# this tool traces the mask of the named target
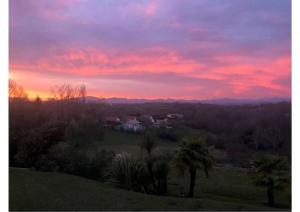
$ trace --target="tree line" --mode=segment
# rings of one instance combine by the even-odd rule
[[[198,171],[203,171],[209,178],[209,170],[213,168],[216,161],[212,152],[212,148],[218,148],[230,151],[230,145],[220,138],[231,139],[229,143],[235,142],[236,137],[231,135],[238,134],[241,143],[249,149],[259,150],[258,146],[248,147],[254,137],[256,141],[279,140],[283,142],[290,142],[285,140],[290,127],[285,119],[279,124],[269,122],[277,115],[281,118],[286,116],[290,110],[285,105],[269,106],[265,107],[271,110],[271,115],[263,115],[263,127],[257,131],[250,128],[257,123],[253,117],[249,120],[243,119],[249,115],[240,115],[246,110],[253,115],[253,110],[261,110],[265,113],[264,106],[255,107],[253,106],[237,107],[239,116],[234,118],[241,126],[233,124],[236,132],[231,132],[227,126],[218,126],[220,120],[225,121],[229,124],[234,112],[224,115],[233,108],[224,108],[217,106],[210,109],[204,105],[176,105],[185,116],[184,121],[175,124],[173,130],[182,129],[181,133],[174,135],[177,146],[176,150],[171,153],[158,155],[153,152],[157,146],[156,139],[161,133],[156,134],[146,133],[140,145],[141,153],[134,155],[127,153],[115,154],[115,152],[98,149],[95,142],[101,140],[103,136],[103,131],[101,121],[104,112],[109,110],[132,114],[131,108],[112,106],[108,110],[107,105],[86,104],[86,90],[85,86],[74,87],[67,85],[56,86],[52,89],[53,99],[44,102],[38,97],[33,101],[29,101],[25,90],[14,81],[9,81],[9,148],[10,166],[31,168],[42,171],[55,171],[68,173],[98,180],[111,182],[119,187],[139,192],[162,195],[168,195],[168,178],[171,169],[180,176],[187,172],[190,178],[188,191],[184,196],[193,198]],[[269,205],[273,207],[275,203],[274,190],[286,188],[290,185],[290,171],[289,152],[280,152],[275,146],[271,146],[270,151],[265,152],[264,157],[253,160],[249,167],[249,174],[253,179],[254,184],[266,186]],[[158,105],[153,109],[151,104],[153,113],[159,114],[171,107]],[[200,134],[188,133],[185,126],[204,131]],[[149,108],[148,104],[141,106],[139,110],[142,114],[145,108]],[[190,119],[193,111],[195,113],[194,118]],[[215,123],[216,129],[211,128]],[[197,107],[203,109],[198,112]],[[212,119],[215,115],[219,119]],[[256,112],[261,115],[261,111]]]

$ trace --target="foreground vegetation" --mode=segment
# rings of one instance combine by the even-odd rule
[[[264,206],[260,199],[264,192],[258,188],[252,187],[245,183],[243,177],[236,173],[230,173],[219,171],[218,178],[205,179],[202,186],[197,187],[202,190],[201,197],[196,194],[196,198],[189,198],[169,197],[143,194],[114,188],[108,185],[95,181],[75,176],[57,173],[39,172],[24,169],[10,168],[10,210],[38,210],[36,211],[48,210],[52,211],[59,210],[85,210],[149,210],[257,210],[274,211],[275,209]],[[252,195],[244,196],[245,190],[248,194],[252,188]],[[244,183],[238,186],[237,180]],[[228,183],[234,181],[237,183],[232,184]],[[215,187],[216,182],[219,188]],[[221,177],[224,181],[220,181]]]
[[[10,97],[10,120],[9,124],[10,144],[10,167],[24,168],[23,170],[13,169],[10,176],[10,184],[11,208],[24,209],[37,206],[36,210],[49,210],[54,207],[62,209],[71,207],[74,193],[70,194],[70,204],[62,202],[50,193],[47,197],[39,196],[40,189],[36,183],[45,184],[69,184],[59,186],[63,188],[66,186],[66,196],[70,192],[76,192],[81,201],[89,202],[77,207],[84,211],[93,208],[113,210],[116,205],[109,206],[104,203],[95,203],[89,201],[109,201],[98,195],[104,192],[112,193],[110,201],[119,201],[131,206],[131,200],[125,197],[127,193],[142,199],[136,210],[146,210],[150,209],[165,210],[180,210],[184,205],[186,210],[215,209],[222,210],[229,209],[238,210],[259,208],[265,211],[267,204],[275,209],[289,209],[291,196],[290,186],[290,104],[282,103],[271,105],[243,106],[219,106],[196,104],[164,104],[122,105],[114,106],[102,104],[85,104],[85,87],[73,88],[67,85],[57,88],[53,100],[43,102],[38,98],[34,101],[29,101],[21,88],[17,89],[18,96]],[[178,111],[183,112],[185,119],[170,121],[171,127],[165,128],[147,128],[146,132],[130,133],[106,127],[103,121],[105,114],[133,115],[151,113],[157,116]],[[78,179],[98,185],[99,191],[91,190],[88,196],[91,200],[86,200],[86,194],[76,182],[68,182],[64,180],[67,176],[71,179]],[[121,191],[116,188],[122,188],[124,196],[120,197],[114,193]],[[86,179],[77,178],[57,173],[62,173],[80,176]],[[48,208],[44,205],[47,200],[55,205]],[[145,197],[150,198],[150,203],[143,203]],[[48,182],[41,176],[49,176]],[[28,176],[33,179],[37,177],[37,181],[31,181]],[[121,205],[129,210],[133,208]],[[162,206],[151,204],[162,204]]]

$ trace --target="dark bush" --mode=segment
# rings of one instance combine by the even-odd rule
[[[37,163],[36,168],[42,171],[58,171],[76,175],[85,177],[87,178],[100,180],[106,178],[106,171],[111,163],[114,156],[114,152],[104,150],[76,149],[72,146],[66,143],[60,143],[49,150],[48,154],[42,156],[40,161]]]
[[[162,195],[167,193],[167,179],[169,172],[169,164],[167,158],[162,156],[151,156],[151,169],[149,169],[149,157],[135,157],[126,153],[117,154],[113,162],[111,170],[111,177],[114,183],[119,187],[139,192],[158,194]]]
[[[92,142],[101,140],[103,136],[103,131],[102,131],[100,123],[95,119],[91,117],[83,115],[78,121],[73,120],[69,125],[66,130],[66,133],[65,140],[73,143],[71,144],[77,147],[83,147],[90,144]]]
[[[161,128],[156,131],[157,137],[159,137],[159,138],[168,140],[172,141],[176,141],[180,140],[180,136],[178,132],[174,129],[170,128],[171,129],[165,128]]]
[[[168,190],[167,185],[168,175],[170,170],[168,158],[160,156],[161,157],[157,157],[154,163],[153,170],[153,175],[155,183],[154,192],[161,195],[166,194]]]
[[[65,169],[68,173],[93,179],[103,179],[107,176],[105,176],[105,172],[110,164],[114,156],[114,153],[103,150],[101,150],[96,154],[92,156],[90,155],[86,152],[74,152],[71,156],[69,165]]]
[[[16,165],[24,167],[34,167],[37,161],[39,161],[41,156],[47,154],[50,147],[56,144],[61,141],[64,137],[64,133],[65,127],[64,123],[58,122],[51,122],[40,126],[42,127],[35,128],[29,131],[24,138],[22,142],[20,140],[17,148],[17,152],[15,156],[15,161]]]
[[[152,182],[151,177],[148,171],[146,164],[143,159],[136,157],[134,157],[126,153],[121,153],[123,154],[117,154],[113,162],[111,169],[111,177],[114,183],[119,187],[134,191],[147,193],[149,192],[149,188]]]

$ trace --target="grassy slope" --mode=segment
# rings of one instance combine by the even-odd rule
[[[248,210],[271,210],[264,206],[267,197],[263,188],[255,187],[247,174],[239,171],[219,169],[215,169],[211,172],[211,176],[207,179],[199,171],[196,183],[195,192],[196,199],[187,199],[175,197],[166,197],[146,195],[113,188],[98,182],[65,174],[33,172],[27,170],[11,169],[10,181],[10,204],[12,210]],[[140,151],[139,144],[143,138],[141,135],[129,133],[106,130],[103,140],[95,142],[98,148],[112,150],[117,153],[125,151],[132,153],[137,153]],[[187,175],[183,178],[178,178],[172,173],[170,174],[169,191],[171,196],[178,196],[181,190],[182,184],[187,191],[189,180]],[[174,150],[176,143],[165,140],[158,140],[158,151],[170,150]],[[276,202],[286,208],[288,205],[288,194],[281,192],[276,194]]]
[[[199,198],[205,198],[236,203],[255,205],[259,207],[265,204],[267,200],[265,188],[258,187],[254,186],[249,176],[245,172],[239,171],[219,169],[214,168],[211,172],[209,179],[205,178],[202,172],[198,172],[195,190],[195,196]],[[140,152],[139,144],[143,138],[142,135],[132,133],[118,132],[110,130],[106,130],[103,140],[98,142],[98,147],[102,149],[108,149],[118,153],[125,151],[135,154]],[[184,186],[187,191],[189,180],[188,174],[183,179],[179,178],[173,173],[170,174],[169,189],[170,195],[177,196],[182,190],[182,184]],[[157,142],[158,146],[156,151],[163,151],[168,150],[173,151],[178,143],[166,140],[158,139]],[[281,192],[276,192],[276,202],[281,208],[289,208],[288,192],[279,191]]]
[[[192,199],[147,195],[114,188],[98,182],[75,176],[56,173],[36,172],[23,169],[18,169],[10,168],[10,210],[99,210],[275,210],[262,206],[254,206],[244,202],[235,203],[226,199],[205,196],[200,199],[196,198]]]
[[[139,134],[130,133],[122,132],[118,132],[111,130],[105,130],[104,136],[103,140],[99,141],[98,142],[98,147],[102,149],[112,150],[113,151],[117,153],[123,152],[125,151],[131,153],[137,153],[141,150],[140,149],[139,145],[143,139],[143,136]],[[176,143],[171,141],[167,140],[158,139],[157,142],[158,146],[157,150],[161,151],[168,150],[172,150],[176,147]]]
[[[195,189],[195,197],[202,198],[207,198],[221,201],[222,200],[228,202],[246,204],[250,204],[256,206],[260,206],[264,205],[267,201],[266,190],[264,187],[260,187],[254,186],[252,181],[250,177],[247,173],[241,171],[233,170],[225,170],[221,168],[214,168],[210,173],[209,179],[205,177],[203,172],[198,172],[197,177]],[[172,176],[170,182],[169,191],[173,194],[179,193],[179,185],[185,185],[186,191],[189,183],[189,178],[188,173],[183,179]],[[278,207],[287,208],[289,207],[289,203],[288,192],[281,191],[275,193],[276,203]]]

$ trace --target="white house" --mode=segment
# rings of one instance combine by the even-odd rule
[[[127,121],[122,124],[122,129],[126,131],[139,132],[144,130],[145,129],[143,125],[142,126],[141,122],[137,121],[135,117],[133,118],[131,118],[127,120]]]

